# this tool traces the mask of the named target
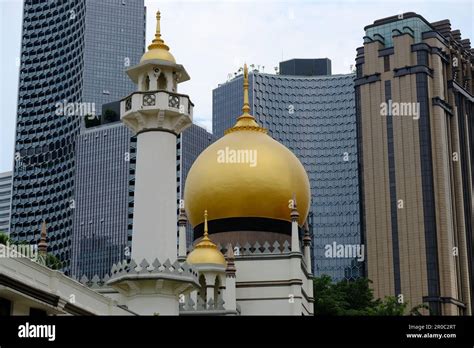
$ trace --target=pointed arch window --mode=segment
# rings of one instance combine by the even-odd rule
[[[166,90],[167,88],[167,80],[163,73],[158,77],[157,85],[159,90]]]
[[[147,91],[150,89],[150,79],[148,75],[147,75],[145,79],[144,86],[144,90]]]
[[[198,296],[206,303],[207,296],[207,292],[206,281],[204,275],[201,275],[199,279],[200,289],[198,293]]]
[[[214,302],[214,308],[217,308],[218,302],[219,299],[221,295],[220,292],[221,283],[220,278],[219,276],[216,276],[214,288],[214,294],[213,298]]]

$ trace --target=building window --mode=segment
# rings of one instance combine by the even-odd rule
[[[33,317],[42,317],[47,316],[47,315],[46,311],[40,309],[34,308],[30,308],[30,312],[29,315]]]
[[[358,78],[362,77],[362,64],[358,64],[357,66],[356,64],[356,77]]]
[[[425,51],[418,51],[417,54],[417,64],[420,65],[428,66],[428,53]]]
[[[384,55],[384,72],[390,71],[390,58],[387,54],[385,57]]]
[[[145,83],[144,90],[147,91],[150,89],[150,79],[148,75],[147,75],[145,79]]]
[[[0,298],[0,317],[5,316],[10,316],[11,314],[11,301],[10,301],[6,299]]]
[[[166,90],[167,85],[167,81],[165,76],[163,75],[165,74],[160,74],[160,75],[157,81],[158,87],[158,89],[162,90]]]

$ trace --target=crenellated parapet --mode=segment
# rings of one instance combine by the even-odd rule
[[[156,130],[167,131],[178,134],[191,125],[192,123],[193,104],[188,96],[165,90],[154,90],[152,91],[137,91],[124,98],[121,102],[121,119],[135,134],[149,130]]]
[[[111,275],[107,274],[102,278],[95,274],[91,279],[84,275],[79,280],[80,283],[91,288],[101,288],[112,284],[119,281],[123,278],[136,277],[136,278],[169,279],[188,281],[196,283],[198,282],[198,271],[192,266],[185,262],[176,261],[172,264],[168,258],[163,264],[157,258],[150,264],[147,260],[143,259],[138,266],[135,260],[119,262],[113,265],[111,271]]]
[[[286,240],[282,245],[276,240],[272,245],[268,242],[261,243],[257,242],[253,244],[248,243],[248,242],[243,245],[241,245],[238,243],[232,246],[233,251],[236,258],[253,255],[270,254],[286,254],[291,252],[290,243]],[[221,244],[217,244],[218,249],[224,254],[228,251],[229,246],[222,246]]]
[[[186,281],[198,284],[198,272],[192,266],[185,262],[177,262],[171,263],[168,258],[163,264],[157,258],[150,264],[147,260],[143,259],[138,265],[135,260],[133,260],[120,262],[112,266],[110,279],[107,282],[107,284],[113,284],[125,279],[133,278],[172,279]]]
[[[225,308],[225,302],[222,297],[219,297],[216,302],[212,297],[206,302],[199,296],[195,302],[191,297],[186,297],[180,302],[179,309],[180,315],[240,315],[240,306],[237,306],[237,310],[230,310]]]

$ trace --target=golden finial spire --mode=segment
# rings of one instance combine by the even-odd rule
[[[208,218],[207,210],[205,210],[204,215],[204,235],[203,239],[208,239],[208,227],[207,216]]]
[[[148,47],[148,51],[144,53],[140,60],[142,62],[149,60],[164,60],[175,64],[177,62],[173,56],[169,51],[169,46],[165,44],[163,39],[161,37],[161,31],[160,22],[161,16],[160,11],[157,11],[156,16],[156,22],[157,20],[155,36],[151,43]]]
[[[247,64],[244,64],[243,83],[243,98],[244,100],[242,109],[243,115],[241,116],[250,116],[249,111],[250,113],[250,107],[249,103],[248,90],[249,85],[248,78],[248,71]]]
[[[148,47],[148,49],[161,48],[169,51],[169,47],[165,44],[163,39],[161,37],[160,21],[161,17],[160,11],[157,11],[156,15],[157,25],[156,23],[156,28],[155,37],[152,42]]]
[[[208,229],[208,220],[207,222],[208,217],[207,210],[205,210],[204,213],[204,233],[202,239],[195,245],[194,249],[198,249],[205,248],[218,250],[216,244],[212,242],[213,241],[209,238]]]
[[[266,129],[261,127],[256,121],[254,117],[250,113],[249,92],[249,88],[248,69],[247,64],[244,64],[243,73],[243,100],[242,115],[238,117],[236,124],[231,128],[226,130],[225,134],[235,131],[240,130],[253,130],[262,132],[266,133],[267,131]]]

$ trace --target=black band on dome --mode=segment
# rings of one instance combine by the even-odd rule
[[[291,236],[291,222],[276,219],[253,217],[240,217],[238,218],[230,218],[208,221],[208,233],[211,235],[215,233],[237,231],[259,231],[279,233]],[[203,236],[204,232],[204,222],[194,227],[194,240],[195,240]]]

